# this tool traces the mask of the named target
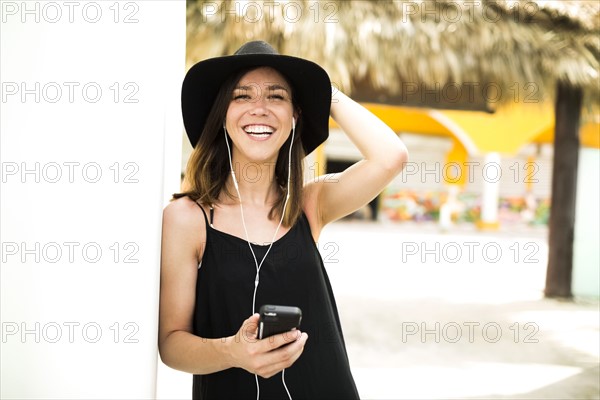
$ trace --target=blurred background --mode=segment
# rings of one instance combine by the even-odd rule
[[[365,208],[326,228],[319,244],[339,305],[352,367],[362,398],[565,398],[594,399],[600,397],[599,343],[600,243],[600,112],[600,3],[596,1],[275,1],[187,1],[187,68],[202,59],[230,54],[249,40],[266,40],[281,53],[311,59],[327,70],[335,87],[357,100],[392,127],[408,147],[410,160],[401,174]],[[306,178],[343,170],[362,157],[331,119],[329,140],[306,158]],[[158,398],[190,398],[191,377],[159,365]],[[182,178],[191,147],[183,137]]]
[[[181,83],[187,69],[201,59],[233,53],[243,42],[260,39],[270,42],[280,53],[311,59],[327,69],[335,89],[344,91],[387,123],[409,147],[409,160],[402,173],[365,208],[324,228],[318,244],[336,298],[352,370],[363,399],[600,399],[600,86],[600,3],[596,1],[190,1],[93,1],[73,2],[0,0],[0,154],[2,173],[0,200],[2,255],[0,262],[0,397],[8,399],[64,399],[191,399],[192,377],[162,365],[157,350],[161,226],[162,210],[178,187],[191,149],[183,132],[180,104]],[[306,158],[306,179],[345,168],[362,158],[332,120],[329,140]]]

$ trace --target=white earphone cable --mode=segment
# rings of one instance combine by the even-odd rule
[[[286,192],[286,196],[280,220],[267,251],[259,264],[251,244],[245,220],[242,202],[242,198],[236,178],[232,162],[232,158],[231,149],[228,140],[225,124],[223,124],[223,128],[227,147],[232,179],[239,199],[242,223],[248,245],[256,265],[256,273],[254,285],[254,290],[252,304],[252,314],[255,314],[255,302],[259,280],[259,273],[262,266],[273,245],[278,232],[282,224],[285,214],[290,194],[291,166],[291,158],[292,148],[295,136],[295,120],[293,117],[292,122],[292,135],[288,157],[288,175]],[[293,400],[285,382],[285,368],[282,372],[282,382],[290,400]],[[257,389],[257,400],[260,398],[260,389],[257,375],[255,373],[255,378]]]

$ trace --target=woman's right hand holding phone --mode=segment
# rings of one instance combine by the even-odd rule
[[[268,378],[289,367],[299,358],[303,351],[308,335],[296,329],[287,332],[262,339],[258,339],[258,330],[259,314],[254,314],[244,322],[235,336],[227,338],[229,356],[232,366],[242,368],[251,373],[256,374],[264,378]]]

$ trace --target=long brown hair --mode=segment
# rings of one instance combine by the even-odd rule
[[[227,146],[224,139],[223,124],[232,96],[233,91],[240,80],[246,73],[255,68],[241,70],[230,76],[222,85],[216,97],[205,124],[201,135],[187,163],[183,192],[173,194],[173,200],[186,196],[195,201],[212,206],[217,203],[219,196],[223,190],[227,196],[234,198],[225,185],[230,174],[230,169]],[[300,216],[302,211],[303,159],[305,155],[301,140],[303,126],[301,112],[295,101],[293,85],[286,79],[292,90],[292,102],[293,108],[298,114],[292,151],[292,157],[290,176],[290,189],[289,198],[282,224],[288,227],[292,226]],[[279,189],[278,196],[268,215],[269,219],[281,218],[286,197],[288,172],[289,148],[292,139],[291,134],[279,151],[275,167],[275,180]]]

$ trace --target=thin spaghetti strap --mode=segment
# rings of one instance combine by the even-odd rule
[[[209,223],[208,218],[206,214],[206,213],[201,205],[195,201],[193,202],[198,205],[198,206],[201,210],[203,214],[205,221],[206,226],[211,226],[212,228],[212,223]],[[211,215],[212,213],[212,207],[211,209]]]

